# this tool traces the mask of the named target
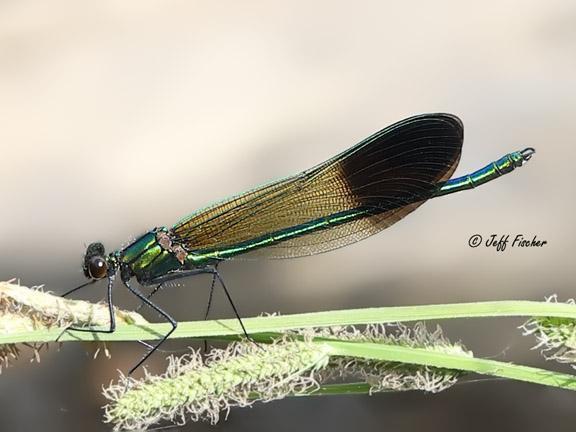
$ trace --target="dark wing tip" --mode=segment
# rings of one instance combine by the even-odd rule
[[[464,126],[462,120],[457,116],[453,114],[447,113],[426,113],[406,118],[402,122],[407,122],[409,123],[417,120],[421,120],[436,121],[444,123],[448,128],[453,129],[462,139],[464,134]]]
[[[446,123],[450,128],[454,130],[459,137],[463,140],[464,134],[464,125],[461,119],[457,116],[453,114],[445,113],[438,113],[432,114]]]

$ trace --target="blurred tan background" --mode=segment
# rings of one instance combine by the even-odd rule
[[[575,202],[573,169],[576,104],[576,4],[570,1],[406,2],[255,1],[239,2],[146,1],[46,2],[0,1],[0,279],[19,278],[24,285],[41,285],[60,293],[83,282],[80,264],[85,245],[99,239],[112,251],[154,226],[169,226],[196,208],[267,181],[305,169],[339,152],[385,126],[413,114],[440,111],[458,114],[465,124],[466,137],[458,175],[474,170],[511,151],[533,146],[538,152],[526,167],[479,189],[431,201],[391,229],[362,242],[327,254],[298,260],[231,262],[220,267],[240,311],[246,316],[275,311],[286,313],[358,307],[503,299],[539,299],[556,292],[563,298],[574,295]],[[487,382],[459,386],[438,396],[411,394],[285,401],[233,412],[219,430],[365,430],[487,430],[573,429],[574,394],[519,383]],[[136,362],[142,349],[131,345],[111,346],[113,358],[92,360],[93,346],[69,345],[45,354],[40,367],[24,362],[0,375],[0,430],[109,430],[100,423],[101,387]],[[519,320],[445,322],[449,337],[462,340],[479,354],[544,366],[543,361],[518,334]],[[180,320],[201,319],[208,293],[209,278],[197,278],[158,296],[158,302]],[[536,236],[549,243],[542,248],[515,249],[469,248],[468,238],[475,233]],[[232,316],[224,297],[218,292],[213,316]],[[133,308],[135,301],[118,286],[118,305]],[[77,296],[97,300],[104,296],[104,285]],[[152,370],[162,370],[162,353],[148,362]],[[211,429],[205,425],[189,425],[178,430]]]

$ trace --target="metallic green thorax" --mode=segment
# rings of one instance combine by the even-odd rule
[[[158,233],[166,231],[165,227],[151,231],[138,239],[122,251],[120,257],[120,264],[127,266],[140,282],[145,281],[151,281],[170,272],[182,269],[183,265],[179,262],[174,253],[164,249],[160,244],[158,240]]]

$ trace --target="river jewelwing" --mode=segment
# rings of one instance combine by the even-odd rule
[[[116,274],[133,294],[172,324],[171,330],[154,346],[146,344],[150,349],[128,373],[133,373],[177,328],[177,321],[149,299],[168,281],[206,273],[213,275],[210,297],[216,280],[220,283],[244,331],[248,335],[229,293],[217,269],[220,262],[247,254],[276,258],[298,257],[329,251],[361,240],[393,225],[429,199],[477,187],[512,171],[530,159],[536,151],[532,148],[510,153],[472,173],[458,178],[450,179],[459,162],[463,141],[463,125],[459,118],[451,114],[436,113],[410,117],[385,128],[338,155],[312,168],[292,176],[258,187],[195,212],[170,227],[154,228],[124,248],[107,254],[101,242],[88,245],[83,262],[84,275],[91,280],[67,292],[64,296],[104,278],[108,278],[107,301],[110,313],[110,329],[72,328],[67,330],[111,333],[115,331],[112,292]],[[147,296],[132,284],[133,277],[141,286],[155,286]]]

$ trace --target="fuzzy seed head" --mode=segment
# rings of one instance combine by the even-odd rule
[[[71,325],[80,327],[85,326],[107,326],[109,322],[109,312],[106,304],[95,304],[84,301],[67,299],[42,291],[42,287],[36,287],[30,288],[10,282],[0,282],[0,334],[7,335],[49,329],[55,327],[65,328]],[[15,359],[20,351],[20,347],[13,344],[2,344],[0,348],[0,373],[3,365],[5,368],[11,360]],[[147,324],[146,320],[138,314],[124,311],[116,310],[117,322]],[[38,360],[40,349],[46,344],[27,344],[33,351],[33,358]]]
[[[288,343],[283,341],[267,345],[257,345],[252,342],[233,343],[224,349],[214,349],[204,362],[199,352],[193,352],[181,358],[171,358],[167,372],[159,377],[147,375],[143,380],[139,381],[123,377],[120,382],[105,389],[104,394],[112,402],[105,407],[105,421],[114,423],[114,430],[132,430],[141,429],[165,419],[180,424],[188,418],[194,421],[204,419],[214,424],[219,420],[221,411],[227,412],[233,407],[242,407],[250,405],[257,401],[267,402],[294,393],[302,392],[318,385],[313,376],[313,371],[326,365],[329,358],[326,348],[320,345],[298,341]]]
[[[361,331],[353,327],[324,329],[308,329],[286,335],[270,344],[258,344],[246,341],[233,343],[224,349],[213,349],[204,362],[198,351],[179,358],[171,358],[167,372],[161,376],[147,375],[142,381],[122,377],[119,383],[111,385],[103,391],[110,402],[105,408],[105,420],[114,424],[114,430],[130,430],[143,429],[162,420],[182,424],[188,419],[217,422],[222,412],[228,413],[232,407],[246,407],[258,401],[266,402],[292,395],[313,393],[318,386],[334,379],[359,379],[371,385],[371,391],[392,390],[420,390],[436,392],[453,385],[460,376],[460,372],[429,367],[346,357],[332,356],[329,344],[317,338],[366,341],[409,346],[467,356],[472,355],[458,344],[450,344],[438,329],[430,334],[424,325],[418,324],[412,329],[401,325],[393,326],[369,326]]]
[[[576,320],[567,318],[545,317],[537,317],[530,320],[521,326],[524,335],[532,335],[536,338],[537,344],[532,349],[540,349],[542,354],[546,359],[564,363],[572,364],[576,369]],[[549,302],[557,302],[557,296],[555,295],[545,299]],[[566,303],[571,304],[575,304],[574,299],[569,299]]]

